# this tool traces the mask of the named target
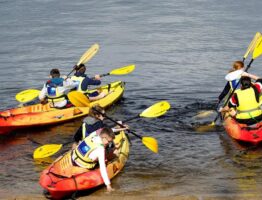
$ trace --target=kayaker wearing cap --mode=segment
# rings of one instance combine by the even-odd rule
[[[57,69],[52,69],[50,72],[50,78],[44,85],[39,95],[39,100],[40,98],[41,103],[46,103],[46,98],[52,105],[52,107],[60,108],[67,107],[68,99],[67,101],[66,95],[70,90],[76,88],[77,86],[78,85],[71,80],[69,79],[64,79],[60,77],[60,71]]]
[[[229,102],[228,106],[227,106],[219,110],[222,111],[229,111],[230,108],[236,108],[236,113],[235,111],[231,111],[230,115],[235,117],[237,122],[240,123],[250,125],[256,124],[262,120],[262,111],[260,107],[259,101],[259,97],[261,93],[262,89],[262,79],[254,75],[244,72],[243,71],[242,76],[240,82],[241,84],[241,88],[236,90]],[[251,78],[257,81],[254,83],[251,82]]]
[[[232,66],[232,68],[229,72],[225,77],[226,81],[227,79],[227,83],[226,85],[221,93],[218,98],[219,102],[221,102],[227,94],[235,88],[240,79],[241,75],[244,71],[244,63],[241,61],[235,61]],[[240,83],[238,87],[239,89],[240,87]]]
[[[100,85],[101,83],[101,79],[100,75],[95,75],[95,77],[93,79],[88,77],[85,73],[86,71],[86,66],[83,64],[78,65],[80,66],[75,66],[76,72],[71,78],[71,80],[72,80],[78,84],[77,90],[88,95],[90,101],[94,101],[103,98],[105,95],[105,93],[97,91],[90,93],[88,91],[89,86],[92,85]]]
[[[77,166],[91,170],[95,168],[97,164],[99,164],[101,175],[106,186],[108,191],[110,192],[114,190],[111,186],[110,180],[108,176],[105,161],[105,150],[108,145],[114,141],[115,135],[111,128],[105,127],[105,129],[104,127],[98,135],[95,131],[78,144],[76,148],[72,150],[72,154],[71,156],[73,165]]]

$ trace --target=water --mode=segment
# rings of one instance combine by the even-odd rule
[[[140,141],[134,138],[129,160],[124,171],[113,181],[113,185],[117,190],[113,196],[128,196],[168,198],[186,195],[191,199],[219,198],[224,199],[235,199],[240,198],[261,199],[262,179],[262,149],[248,150],[244,147],[240,146],[229,138],[222,127],[204,133],[197,131],[194,126],[199,122],[193,117],[201,111],[214,108],[217,97],[224,87],[225,82],[224,77],[234,60],[242,59],[248,45],[255,33],[260,30],[262,21],[259,8],[262,4],[259,0],[243,1],[207,0],[121,1],[86,1],[82,0],[74,1],[35,0],[11,1],[0,0],[0,19],[0,67],[1,71],[0,78],[0,110],[16,106],[15,94],[27,88],[40,88],[46,80],[51,68],[58,67],[64,75],[68,73],[86,49],[96,42],[100,44],[100,49],[97,55],[88,62],[88,72],[89,76],[108,72],[115,68],[135,63],[137,67],[133,73],[127,76],[119,77],[113,76],[104,78],[104,83],[120,79],[127,82],[124,98],[121,102],[108,110],[108,114],[117,119],[125,119],[138,113],[158,100],[168,100],[173,108],[164,116],[158,119],[140,119],[129,124],[141,135],[155,137],[159,143],[159,154],[155,155],[143,146]],[[17,132],[0,138],[0,198],[9,198],[22,195],[36,196],[41,194],[41,189],[38,184],[39,174],[52,160],[41,163],[32,160],[32,151],[39,146],[26,138],[31,138],[43,144],[56,142],[61,143],[69,141],[80,124],[80,119],[63,125]],[[258,58],[249,71],[261,76],[262,58]],[[101,189],[90,196],[105,196],[105,190]],[[210,116],[201,120],[211,122],[215,116]]]

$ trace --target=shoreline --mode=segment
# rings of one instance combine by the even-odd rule
[[[243,196],[237,195],[221,195],[217,196],[209,195],[202,196],[194,195],[181,195],[163,196],[143,195],[116,195],[112,194],[112,195],[105,193],[105,195],[101,195],[85,196],[78,197],[75,199],[84,200],[96,200],[99,198],[105,200],[113,200],[121,198],[121,200],[139,200],[143,199],[158,200],[237,200],[260,200],[262,196],[258,197],[252,197],[252,195],[247,195]],[[42,195],[21,195],[17,196],[13,196],[5,198],[0,198],[0,200],[4,199],[9,200],[13,199],[18,200],[45,200],[46,198]]]

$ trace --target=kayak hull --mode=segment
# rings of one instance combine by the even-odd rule
[[[262,142],[262,122],[258,123],[254,126],[251,127],[244,124],[239,124],[236,120],[229,116],[226,116],[224,120],[224,126],[228,135],[234,139],[238,141],[248,143],[254,145],[256,145]]]
[[[39,183],[46,192],[47,190],[50,196],[54,199],[61,199],[64,197],[71,195],[76,192],[86,190],[97,187],[104,184],[103,180],[101,176],[99,167],[93,170],[88,170],[72,165],[71,156],[71,150],[70,150],[48,167],[41,173]],[[119,156],[114,158],[107,163],[107,170],[109,178],[111,179],[117,175],[123,168],[128,158],[129,152],[129,143],[127,137],[124,132],[122,132],[116,135],[115,142],[116,145],[120,145],[119,152],[120,150]]]
[[[10,109],[5,111],[0,112],[0,134],[6,134],[17,129],[33,127],[37,126],[41,126],[57,124],[65,122],[81,117],[88,115],[89,111],[89,107],[73,107],[62,109],[53,108],[48,104],[44,105],[40,104],[35,105],[27,106],[19,108]],[[124,92],[125,86],[124,88],[124,83],[120,81],[115,81],[117,82],[110,83],[110,87],[107,85],[101,87],[102,91],[109,94],[103,98],[96,101],[90,103],[90,106],[97,104],[104,108],[108,107],[119,100],[122,96]]]

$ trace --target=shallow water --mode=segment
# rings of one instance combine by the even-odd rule
[[[144,147],[138,139],[132,137],[133,144],[127,164],[123,172],[113,180],[113,185],[117,190],[113,195],[117,196],[162,197],[189,195],[188,199],[221,198],[236,199],[240,197],[255,199],[261,198],[262,180],[262,147],[251,150],[240,145],[228,138],[220,122],[217,128],[203,132],[195,127],[200,123],[211,122],[215,116],[211,115],[198,120],[194,117],[201,111],[214,109],[217,97],[225,84],[224,76],[233,61],[241,59],[254,34],[260,29],[262,21],[259,8],[262,2],[257,0],[232,2],[224,0],[208,0],[182,1],[178,0],[150,1],[68,1],[41,0],[7,1],[1,0],[0,5],[1,20],[0,43],[0,81],[0,110],[16,106],[15,94],[27,88],[40,88],[46,80],[50,69],[54,67],[60,68],[63,74],[67,74],[87,48],[96,42],[100,44],[100,49],[96,56],[88,62],[89,75],[106,73],[115,68],[135,63],[137,69],[130,75],[121,77],[111,76],[103,79],[105,83],[115,80],[126,80],[126,90],[123,100],[108,110],[108,115],[123,120],[140,112],[147,107],[160,100],[168,100],[173,108],[165,115],[157,119],[141,119],[129,123],[140,135],[155,137],[159,143],[159,154],[154,154]],[[16,132],[0,138],[0,200],[14,196],[27,195],[34,197],[41,194],[42,190],[38,184],[39,174],[55,157],[42,163],[32,160],[32,152],[39,145],[28,140],[28,137],[40,143],[63,143],[71,140],[74,133],[81,123],[81,119],[58,126],[46,127]],[[257,58],[250,71],[261,76],[262,58]],[[105,194],[104,187],[90,195],[99,197]],[[71,147],[66,146],[63,152]]]

